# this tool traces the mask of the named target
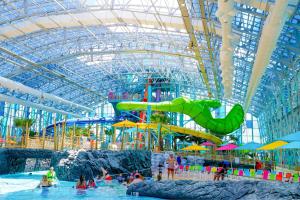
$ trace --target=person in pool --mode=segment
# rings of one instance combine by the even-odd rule
[[[138,183],[143,182],[143,178],[138,174],[136,174],[134,180],[130,183],[131,184],[129,185]]]
[[[102,175],[102,180],[109,181],[113,180],[112,179],[112,178],[105,169],[101,167],[102,172],[103,176]]]
[[[40,187],[50,187],[51,185],[49,183],[48,179],[46,175],[43,175],[42,179],[38,186],[38,187],[42,188]]]
[[[54,185],[54,183],[57,179],[56,174],[53,167],[50,167],[50,170],[47,172],[46,177],[47,175],[47,179],[49,183],[49,185]]]
[[[116,179],[119,183],[123,183],[125,180],[125,179],[122,174],[119,174],[116,178]]]
[[[85,179],[86,178],[82,175],[81,175],[76,185],[76,189],[83,190],[87,189],[87,185]]]
[[[88,185],[89,188],[96,188],[97,187],[93,178],[89,180]]]

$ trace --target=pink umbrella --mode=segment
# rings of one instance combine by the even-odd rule
[[[229,151],[234,149],[238,147],[237,145],[229,143],[230,144],[227,144],[216,149],[217,151],[221,151],[224,150]],[[230,158],[231,165],[231,169],[232,167],[232,160]]]
[[[224,150],[229,151],[234,149],[238,147],[237,145],[233,144],[228,144],[223,146],[222,146],[216,149],[217,151],[221,151]]]
[[[211,142],[207,141],[205,142],[204,142],[200,145],[203,146],[215,146],[215,144]]]

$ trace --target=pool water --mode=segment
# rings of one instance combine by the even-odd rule
[[[85,191],[77,191],[76,189],[72,188],[75,184],[75,182],[59,181],[58,186],[49,188],[36,188],[40,181],[42,177],[46,172],[33,172],[31,176],[27,173],[23,173],[10,175],[4,175],[0,176],[0,200],[43,200],[48,199],[61,200],[78,199],[93,200],[97,199],[106,200],[114,200],[118,199],[127,200],[151,200],[158,199],[154,198],[134,196],[126,196],[126,187],[117,183],[105,184],[104,183],[100,184],[98,188],[94,189],[89,189]]]

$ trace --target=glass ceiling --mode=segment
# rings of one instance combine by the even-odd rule
[[[206,0],[202,6],[195,0],[66,0],[1,0],[0,5],[0,76],[16,81],[28,86],[90,108],[106,100],[109,91],[118,92],[122,91],[131,93],[140,92],[144,89],[147,79],[152,76],[169,79],[173,83],[179,84],[184,93],[195,93],[197,97],[207,98],[208,89],[203,78],[205,73],[214,98],[218,98],[229,102],[244,104],[260,37],[267,17],[276,2],[264,0],[248,1],[235,0],[234,5],[235,13],[232,23],[233,73],[232,94],[231,98],[224,98],[224,87],[222,83],[223,77],[220,58],[220,49],[222,45],[222,26],[216,14],[218,7],[218,2],[214,0]],[[299,1],[291,0],[288,5],[288,18],[285,23],[267,69],[251,102],[249,110],[256,117],[266,106],[268,101],[274,97],[273,93],[279,90],[278,82],[288,82],[299,69],[299,53],[300,41],[299,28],[300,14]],[[56,101],[44,100],[30,94],[6,88],[0,88],[0,93],[5,95],[71,112],[80,113],[80,109]],[[195,53],[198,48],[206,71],[200,71],[198,59]],[[182,6],[188,10],[187,16],[182,16]],[[191,42],[191,38],[194,34],[198,46]],[[192,26],[192,31],[186,28],[188,20]],[[205,17],[206,25],[202,22]],[[205,25],[209,31],[207,34]]]

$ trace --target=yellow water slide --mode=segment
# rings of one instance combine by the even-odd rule
[[[183,134],[190,135],[201,138],[205,139],[214,143],[217,144],[217,145],[222,143],[221,139],[218,137],[209,133],[203,132],[204,131],[199,131],[182,127],[171,125],[162,125],[162,127],[163,129],[171,132],[175,132]],[[148,123],[137,123],[137,127],[141,129],[151,128],[152,129],[157,129],[158,124],[152,123],[146,124]]]

